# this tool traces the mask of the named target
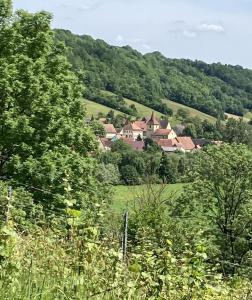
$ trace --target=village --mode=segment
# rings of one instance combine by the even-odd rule
[[[116,129],[113,124],[107,122],[106,118],[99,119],[103,126],[105,131],[105,137],[98,137],[99,143],[99,147],[101,151],[110,151],[112,144],[118,140],[123,140],[127,144],[132,147],[133,150],[140,151],[144,151],[145,141],[147,139],[151,139],[161,147],[163,151],[168,153],[177,152],[191,152],[200,150],[204,146],[210,142],[203,139],[193,139],[189,136],[181,136],[181,130],[177,127],[173,129],[168,119],[160,119],[156,117],[154,111],[150,117],[145,117],[140,120],[132,121],[126,121],[125,125],[121,128]],[[216,141],[211,143],[217,143]]]

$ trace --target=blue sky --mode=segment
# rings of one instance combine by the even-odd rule
[[[53,27],[68,29],[77,34],[88,34],[96,38],[100,38],[113,45],[129,45],[144,53],[158,50],[168,57],[197,59],[209,62],[216,62],[229,63],[234,65],[238,64],[252,69],[252,0],[70,0],[45,0],[41,1],[31,0],[14,0],[14,9],[21,8],[34,12],[42,9],[52,12],[54,16]]]

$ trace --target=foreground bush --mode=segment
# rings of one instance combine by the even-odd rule
[[[145,247],[139,246],[131,253],[127,263],[122,261],[118,241],[108,238],[98,241],[98,230],[94,228],[87,228],[78,233],[70,230],[67,236],[61,237],[49,230],[44,231],[40,229],[27,236],[17,235],[10,231],[2,230],[0,242],[5,236],[5,245],[8,249],[9,256],[2,259],[0,265],[0,299],[86,299],[214,299],[248,299],[252,288],[251,283],[241,280],[235,280],[227,282],[222,281],[220,276],[211,272],[208,268],[203,246],[199,244],[194,253],[188,249],[182,257],[177,257],[173,254],[171,241],[167,240],[163,247],[158,249],[153,248],[146,240]]]

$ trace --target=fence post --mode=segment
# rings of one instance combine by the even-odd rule
[[[123,261],[126,261],[127,257],[127,250],[128,234],[128,212],[125,212],[124,216],[123,217],[123,230],[122,247]]]
[[[11,205],[12,199],[12,195],[13,191],[12,190],[12,186],[8,186],[8,200],[7,204],[6,219],[6,224],[10,223],[9,222],[10,216]]]

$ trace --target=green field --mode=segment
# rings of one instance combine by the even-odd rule
[[[173,110],[173,117],[170,117],[170,121],[173,126],[181,122],[181,120],[178,120],[175,116],[179,109],[184,109],[188,111],[191,117],[199,117],[202,121],[206,120],[212,123],[216,123],[216,118],[192,108],[175,102],[167,99],[162,100],[167,106]],[[111,110],[111,108],[105,106],[86,99],[83,99],[86,105],[87,111],[87,116],[93,116],[91,115],[97,116],[99,112],[106,114]],[[127,106],[134,104],[140,117],[150,116],[153,111],[154,111],[157,117],[165,116],[162,113],[155,111],[151,108],[132,100],[124,98],[125,102],[126,102]],[[107,96],[116,95],[112,93],[107,91],[102,91],[102,93],[105,97]],[[117,110],[112,109],[116,114],[121,114],[121,112]],[[245,118],[249,118],[250,114],[252,118],[252,113],[248,113]]]
[[[87,112],[87,116],[90,117],[93,115],[94,117],[98,117],[97,116],[99,112],[106,114],[111,110],[112,110],[116,113],[114,114],[121,114],[121,112],[110,108],[105,106],[89,100],[85,99],[83,99],[86,107]]]
[[[165,115],[159,112],[155,111],[154,110],[148,107],[134,101],[127,99],[125,99],[125,101],[129,107],[132,104],[134,104],[140,116],[142,117],[146,116],[147,117],[151,116],[151,113],[154,111],[156,116],[159,117],[163,116]]]
[[[179,196],[182,191],[183,184],[171,184],[166,186],[160,185],[152,185],[150,192],[150,187],[145,185],[139,186],[115,186],[112,188],[114,193],[112,203],[112,209],[117,212],[121,212],[126,209],[130,209],[134,204],[135,200],[140,199],[144,197],[148,197],[150,193],[157,195],[161,192],[162,199],[172,198]]]
[[[188,111],[191,117],[197,117],[201,119],[202,121],[205,120],[210,121],[208,122],[215,123],[217,119],[209,115],[192,108],[170,100],[166,99],[162,101],[166,104],[167,104],[167,106],[173,110],[174,115],[176,115],[177,111],[180,109],[184,109]],[[174,122],[176,122],[176,119],[174,119]]]

